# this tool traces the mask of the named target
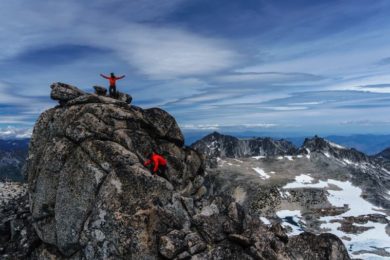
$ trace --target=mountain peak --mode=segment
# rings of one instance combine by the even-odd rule
[[[336,158],[353,162],[368,162],[369,160],[368,156],[361,152],[353,148],[347,148],[320,137],[316,135],[312,138],[306,138],[300,150],[301,153],[315,152],[322,153],[328,156],[333,156]]]
[[[334,143],[330,141],[316,135],[314,137],[310,138],[305,138],[302,148],[307,148],[313,150],[319,150],[346,149],[348,149],[340,145]]]
[[[262,137],[254,138],[239,139],[233,136],[220,134],[216,132],[214,132],[199,140],[190,146],[201,153],[205,154],[209,157],[230,157],[234,158],[238,157],[259,156],[267,156],[290,155],[294,154],[298,151],[293,144],[285,140],[275,140],[269,137],[261,138]]]

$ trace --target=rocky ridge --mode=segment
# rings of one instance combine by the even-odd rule
[[[209,159],[214,159],[218,157],[222,157],[237,158],[255,156],[279,156],[296,154],[297,150],[291,142],[284,140],[275,140],[269,137],[263,138],[241,139],[231,136],[221,134],[217,132],[214,132],[199,140],[190,146],[207,157]]]
[[[104,96],[104,91],[90,95],[68,84],[56,83],[51,86],[52,90],[51,97],[61,104],[41,114],[34,128],[27,161],[28,192],[30,213],[24,219],[29,220],[24,226],[31,227],[38,238],[29,249],[24,251],[10,244],[18,242],[7,237],[1,242],[8,258],[23,255],[31,259],[350,259],[340,239],[332,235],[317,236],[307,233],[289,239],[280,224],[266,225],[261,222],[258,216],[249,214],[239,201],[229,194],[221,194],[214,191],[215,187],[205,169],[202,157],[194,150],[183,146],[184,138],[174,118],[162,109],[154,108],[145,110],[129,104],[129,96],[119,96],[119,100]],[[152,148],[167,157],[169,169],[166,178],[151,175],[142,163]]]

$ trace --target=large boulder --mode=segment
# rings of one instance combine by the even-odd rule
[[[26,171],[28,178],[30,206],[34,229],[41,242],[31,255],[37,259],[242,259],[294,259],[295,250],[291,249],[281,229],[276,234],[271,227],[262,224],[257,216],[250,216],[229,194],[215,196],[212,183],[205,171],[203,160],[196,151],[183,146],[184,138],[174,118],[163,110],[155,108],[145,110],[116,99],[86,93],[62,83],[57,83],[53,89],[52,96],[61,101],[61,105],[43,112],[35,125],[31,141]],[[153,149],[164,155],[168,162],[168,170],[165,178],[151,175],[149,170],[143,166],[146,156]],[[329,259],[334,259],[333,254],[329,254]],[[57,93],[68,93],[73,94],[61,95]]]
[[[61,102],[66,102],[73,99],[86,94],[85,92],[81,90],[76,87],[66,84],[58,82],[57,83],[53,83],[51,86],[52,91],[51,92],[51,98],[55,100],[59,100]]]
[[[103,87],[99,86],[93,86],[94,90],[95,90],[95,94],[96,94],[100,96],[106,96],[107,92],[107,89]]]

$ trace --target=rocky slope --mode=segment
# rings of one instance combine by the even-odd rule
[[[318,234],[330,232],[342,238],[352,257],[358,259],[387,259],[390,255],[388,244],[390,237],[390,172],[379,162],[354,149],[346,148],[316,136],[306,140],[296,154],[279,156],[264,156],[260,155],[240,158],[232,157],[219,157],[217,167],[208,169],[209,176],[218,194],[232,194],[251,215],[259,214],[264,224],[281,223],[287,229],[290,237],[306,231]]]
[[[21,140],[0,140],[0,181],[10,180],[15,181],[22,181],[23,177],[22,170],[27,156],[28,150],[28,139],[23,139]]]
[[[30,214],[16,215],[28,229],[31,225],[39,240],[27,244],[25,251],[17,235],[2,236],[1,245],[3,258],[58,259],[349,259],[348,253],[340,240],[336,236],[328,234],[317,236],[307,233],[294,237],[288,237],[280,224],[264,225],[256,214],[252,215],[243,206],[242,201],[227,193],[221,193],[205,170],[201,156],[195,151],[183,146],[183,136],[173,117],[161,109],[154,108],[145,110],[128,104],[129,98],[118,100],[94,94],[89,94],[69,85],[57,83],[52,85],[52,98],[59,101],[60,105],[42,113],[35,125],[30,145],[27,167],[29,202]],[[152,148],[167,156],[169,169],[166,178],[153,175],[141,164]],[[7,234],[27,234],[31,229],[22,232],[9,225]],[[8,210],[5,216],[12,221],[12,210]]]
[[[390,171],[390,148],[388,148],[373,156],[371,156],[371,159],[375,161],[379,164],[381,165],[386,169]]]

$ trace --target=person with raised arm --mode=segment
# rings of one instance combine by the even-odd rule
[[[116,97],[116,81],[124,78],[125,76],[125,75],[118,77],[116,77],[114,73],[110,73],[110,77],[106,76],[102,74],[99,75],[104,78],[109,80],[109,95],[112,97]]]

